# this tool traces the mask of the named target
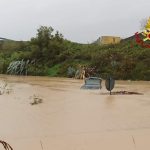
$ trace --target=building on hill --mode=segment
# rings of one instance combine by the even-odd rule
[[[110,36],[101,36],[96,42],[97,44],[102,45],[115,44],[116,44],[120,43],[121,39],[120,37]]]

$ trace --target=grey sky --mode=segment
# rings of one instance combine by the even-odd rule
[[[85,43],[95,41],[99,36],[106,35],[114,35],[123,37],[127,37],[132,35],[140,29],[140,22],[142,19],[150,16],[150,0],[0,0],[0,20],[1,18],[0,27],[0,37],[3,37],[18,40],[30,40],[30,38],[35,36],[37,28],[41,25],[52,26],[56,30],[60,31],[64,36],[67,39],[77,42]]]

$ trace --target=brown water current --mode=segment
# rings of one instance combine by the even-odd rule
[[[7,90],[10,91],[0,95],[0,139],[6,141],[16,150],[101,150],[99,149],[106,150],[150,150],[150,82],[146,81],[117,81],[113,91],[127,91],[143,93],[143,95],[114,95],[104,94],[102,93],[107,93],[103,80],[102,89],[100,90],[80,90],[80,87],[84,84],[82,80],[69,79],[63,78],[35,77],[24,77],[6,76],[0,75],[0,84],[1,86],[7,83]],[[41,98],[43,102],[36,105],[31,105],[34,96]]]

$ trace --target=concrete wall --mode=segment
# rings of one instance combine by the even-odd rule
[[[98,44],[103,45],[112,44],[116,44],[120,43],[121,39],[120,37],[110,36],[103,36],[98,39]]]

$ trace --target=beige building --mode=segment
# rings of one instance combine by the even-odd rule
[[[112,44],[116,44],[120,43],[121,39],[120,37],[110,36],[101,36],[97,41],[98,44],[103,45]]]

